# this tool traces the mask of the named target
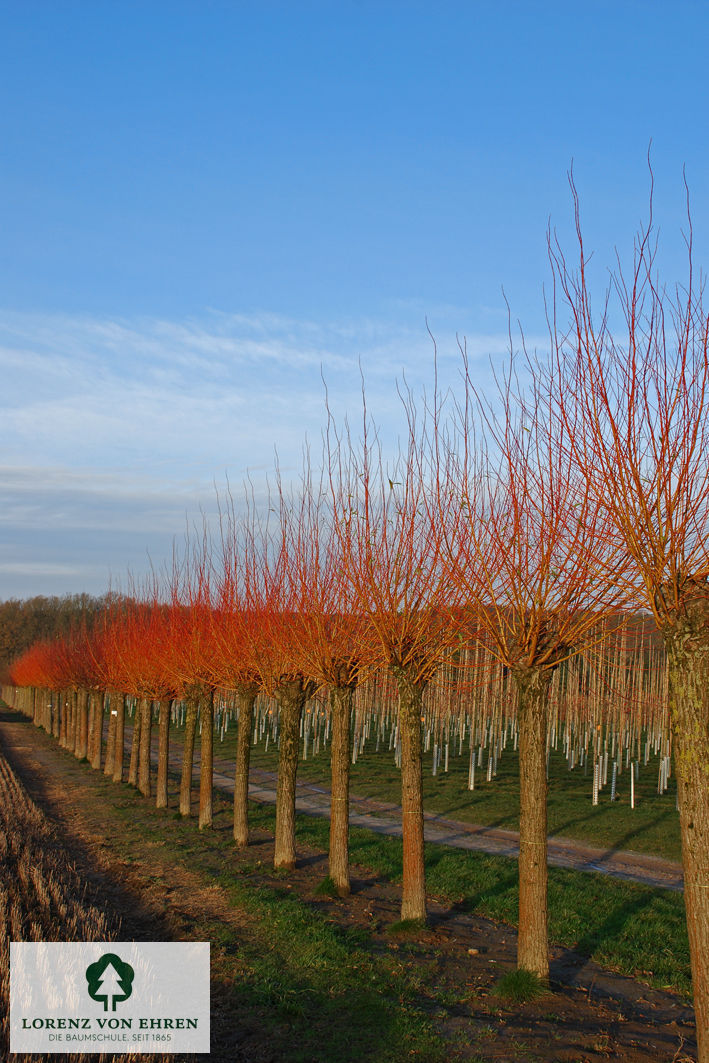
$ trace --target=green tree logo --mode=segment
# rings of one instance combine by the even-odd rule
[[[115,1011],[117,1002],[121,1002],[128,999],[132,993],[132,985],[135,971],[131,966],[120,959],[116,954],[107,953],[87,968],[85,974],[88,985],[88,991],[91,998],[97,1001],[103,1001],[105,1011],[111,1010]]]

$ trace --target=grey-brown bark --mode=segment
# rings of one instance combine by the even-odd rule
[[[53,691],[53,704],[51,735],[59,740],[61,737],[62,691]]]
[[[339,894],[344,897],[350,893],[349,853],[349,781],[352,750],[350,721],[353,691],[353,686],[333,686],[330,690],[330,699],[332,723],[331,758],[331,804],[329,858],[329,874]]]
[[[140,703],[137,703],[134,708],[132,737],[131,744],[131,749],[128,772],[128,783],[133,786],[137,786],[138,781],[139,765],[140,735],[142,724],[142,713],[140,707]]]
[[[171,700],[167,698],[162,698],[159,703],[158,732],[158,754],[156,796],[156,808],[166,808],[168,804],[168,776],[169,754],[169,733]]]
[[[69,696],[68,692],[62,691],[58,691],[59,713],[59,744],[65,749],[68,744],[68,716]]]
[[[213,741],[214,719],[214,689],[210,687],[204,691],[200,701],[201,719],[200,758],[200,780],[198,826],[200,830],[211,827],[213,820]]]
[[[426,685],[424,681],[414,681],[404,667],[391,668],[397,682],[399,701],[399,722],[401,746],[402,828],[403,855],[401,919],[425,921],[427,916],[426,905],[422,768],[423,752],[421,726],[422,696]]]
[[[151,793],[151,780],[150,773],[152,726],[152,700],[148,698],[141,698],[139,705],[139,709],[141,717],[140,732],[140,740],[138,756],[138,789],[144,796],[149,797]]]
[[[118,782],[122,782],[123,774],[125,751],[125,695],[120,693],[115,696],[115,708],[116,712],[115,727],[115,735],[112,780]]]
[[[93,769],[100,770],[101,766],[103,751],[104,709],[104,691],[93,691],[91,698],[94,710],[92,724],[90,762]]]
[[[709,623],[709,607],[698,600],[689,605],[685,613],[663,631],[668,658],[669,703],[673,735],[684,874],[684,892],[689,940],[698,1046],[698,1063],[709,1063]]]
[[[110,692],[108,699],[108,705],[109,709],[105,759],[103,769],[104,775],[112,777],[113,773],[116,738],[116,700],[118,695],[114,692]]]
[[[314,684],[300,676],[284,679],[276,688],[275,693],[279,703],[279,738],[280,742],[276,805],[276,821],[274,863],[275,868],[294,869],[296,860],[295,843],[295,795],[300,736],[300,721],[305,703],[314,692]]]
[[[87,758],[88,750],[89,716],[89,692],[85,689],[80,689],[77,693],[77,740],[75,750],[75,756],[80,760]]]
[[[73,753],[75,752],[77,740],[77,720],[78,698],[78,691],[74,688],[69,695],[69,718],[68,749]]]
[[[520,783],[519,903],[518,966],[534,973],[544,982],[549,981],[548,929],[547,800],[546,753],[548,692],[552,674],[551,668],[514,668],[513,673],[518,697],[519,759]]]
[[[52,734],[52,692],[45,688],[42,692],[42,704],[40,716],[40,725],[48,734]]]
[[[237,691],[239,710],[235,764],[233,837],[238,847],[248,846],[249,837],[248,820],[248,791],[251,739],[251,733],[253,728],[254,706],[258,691],[258,684],[239,684]]]
[[[179,808],[181,816],[189,816],[191,812],[192,779],[195,737],[197,718],[197,700],[189,695],[185,700],[185,721],[180,789]]]

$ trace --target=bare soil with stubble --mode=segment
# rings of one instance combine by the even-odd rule
[[[692,1009],[677,997],[607,971],[559,947],[552,951],[552,990],[534,1003],[507,1006],[494,995],[499,976],[515,967],[516,937],[514,929],[430,900],[430,926],[395,936],[387,929],[399,919],[399,888],[360,867],[354,868],[353,895],[346,900],[326,898],[317,892],[328,867],[325,854],[299,845],[298,865],[285,887],[333,923],[360,928],[372,954],[396,956],[420,986],[420,1006],[429,1010],[440,1039],[450,1045],[449,1059],[581,1063],[614,1058],[629,1063],[685,1063],[696,1058]],[[104,932],[122,940],[203,940],[205,926],[226,925],[237,934],[248,932],[248,917],[204,870],[196,870],[167,844],[141,844],[129,835],[110,798],[119,788],[62,749],[50,737],[15,712],[0,711],[0,753],[9,773],[46,827],[45,844],[61,864],[69,893],[74,896],[81,882],[81,902]],[[239,975],[238,956],[212,942],[212,1058],[227,1063],[288,1063],[281,1044],[277,1055],[258,1015],[235,1006]],[[251,884],[284,887],[284,878],[272,873],[273,837],[259,830],[248,850],[238,853],[231,842],[228,801],[218,799],[214,830],[223,832],[220,859],[236,875],[247,873]],[[28,884],[25,893],[24,937],[33,921],[42,934],[42,901]],[[142,816],[174,818],[175,798],[171,794],[172,810],[158,814],[149,800],[136,798]],[[83,940],[87,928],[79,921],[54,939]],[[322,1028],[322,1051],[311,1063],[328,1063],[327,1028]],[[378,1057],[375,1049],[362,1058],[375,1063]],[[405,1044],[401,1046],[401,1061],[410,1058]]]
[[[72,849],[39,804],[34,801],[13,767],[22,748],[16,746],[17,735],[12,732],[8,750],[0,734],[0,1059],[9,1058],[9,964],[10,942],[31,941],[105,941],[122,939],[124,904],[109,904],[95,882],[88,881],[83,866],[74,861]],[[13,1063],[28,1063],[42,1059],[55,1059],[54,1055],[12,1053]],[[78,1063],[86,1057],[81,1054],[68,1053],[61,1056],[68,1063]],[[107,1063],[114,1058],[113,1054],[92,1053],[98,1063]],[[124,1063],[135,1063],[142,1056],[131,1053],[120,1056]],[[137,932],[140,924],[131,922],[130,929]],[[157,1061],[177,1058],[158,1055]]]

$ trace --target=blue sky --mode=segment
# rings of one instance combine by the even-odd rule
[[[507,347],[504,291],[531,344],[545,344],[543,285],[549,281],[545,236],[549,220],[573,254],[567,173],[572,160],[599,285],[617,248],[625,262],[648,203],[647,148],[651,139],[663,274],[671,283],[684,277],[682,166],[692,191],[696,264],[707,264],[709,241],[709,95],[706,76],[709,10],[700,2],[480,3],[331,0],[327,2],[44,2],[25,0],[0,8],[0,344],[2,440],[0,455],[0,598],[88,590],[96,593],[170,554],[172,537],[214,504],[214,482],[240,484],[248,469],[259,483],[278,450],[285,468],[296,468],[304,435],[318,441],[324,422],[322,370],[337,414],[357,417],[361,361],[371,410],[393,436],[398,417],[395,383],[403,370],[415,388],[431,382],[432,350],[426,319],[437,340],[443,378],[455,382],[458,369],[456,334],[466,336],[482,385]]]

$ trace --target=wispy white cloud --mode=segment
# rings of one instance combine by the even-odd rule
[[[55,564],[47,562],[35,562],[26,560],[13,562],[0,561],[0,576],[22,577],[26,576],[52,580],[56,578],[62,579],[66,577],[74,578],[82,576],[81,565]]]
[[[103,544],[107,563],[122,570],[136,559],[138,541],[151,550],[164,549],[170,535],[181,534],[186,516],[214,506],[214,481],[239,483],[249,469],[260,483],[277,448],[284,472],[297,471],[306,434],[316,448],[327,419],[323,375],[327,382],[329,407],[338,420],[347,414],[356,424],[360,409],[360,367],[365,379],[368,409],[382,427],[382,441],[392,443],[403,420],[395,385],[404,370],[413,391],[432,385],[433,345],[423,321],[400,309],[390,320],[348,320],[324,324],[271,314],[252,315],[209,312],[199,319],[172,321],[153,319],[121,320],[0,311],[0,369],[4,464],[0,469],[0,598],[10,574],[16,584],[25,572],[29,594],[45,579],[65,580],[67,590],[102,589],[106,566],[97,561]],[[434,315],[441,384],[458,387],[460,362],[454,308],[439,308]],[[505,327],[498,332],[468,335],[467,350],[482,384],[490,378],[489,358],[499,359],[508,347]],[[31,529],[34,550],[46,549],[46,560],[11,553]]]

